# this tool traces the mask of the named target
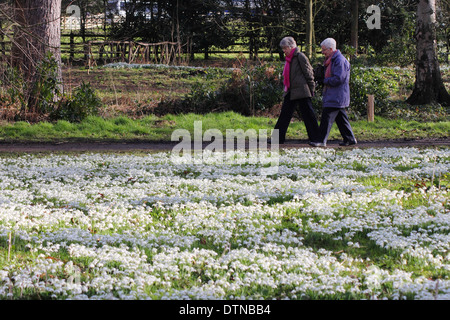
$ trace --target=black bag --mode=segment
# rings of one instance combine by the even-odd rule
[[[314,78],[317,83],[321,85],[323,85],[323,83],[325,76],[325,68],[322,64],[318,64],[314,69]]]

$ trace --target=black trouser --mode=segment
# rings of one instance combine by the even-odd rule
[[[352,143],[356,142],[345,108],[333,108],[327,107],[323,108],[321,120],[320,125],[320,136],[318,142],[326,143],[332,126],[335,121],[341,134],[343,138],[344,142],[348,142]]]
[[[274,128],[279,130],[279,143],[284,143],[285,141],[286,133],[294,112],[296,110],[301,116],[305,124],[308,136],[310,141],[317,141],[319,130],[317,119],[313,109],[312,102],[311,98],[305,98],[294,100],[290,100],[290,92],[285,97],[282,106],[280,114],[277,122]]]

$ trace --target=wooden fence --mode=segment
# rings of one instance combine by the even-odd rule
[[[147,64],[176,64],[182,62],[183,57],[181,47],[177,42],[146,43],[129,41],[89,41],[85,47],[87,59],[86,59],[88,68],[95,65],[99,62],[103,64],[105,63],[120,62]]]
[[[81,64],[90,67],[100,64],[119,62],[146,64],[176,64],[185,62],[187,55],[183,54],[182,47],[178,42],[170,42],[148,43],[129,41],[114,41],[104,40],[106,37],[99,35],[87,35],[84,37],[86,41],[80,41],[81,37],[77,35],[69,34],[61,37],[61,52],[63,60],[75,64]],[[6,39],[0,39],[0,60],[8,59],[11,49],[11,42]]]
[[[63,60],[71,64],[85,65],[91,67],[100,64],[119,62],[146,64],[179,64],[188,62],[194,53],[185,51],[186,47],[176,42],[171,42],[147,43],[136,41],[117,41],[105,40],[106,37],[101,35],[84,35],[84,42],[79,35],[70,34],[61,36],[61,52]],[[209,54],[248,54],[256,56],[259,54],[267,54],[267,51],[251,52],[247,50],[241,50],[237,51],[229,50],[209,50],[207,51],[194,52],[204,54],[206,59]],[[0,40],[0,60],[8,59],[10,53],[11,45],[10,41]]]

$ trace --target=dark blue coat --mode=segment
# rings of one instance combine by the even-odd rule
[[[331,77],[324,79],[323,102],[323,107],[344,108],[349,106],[350,102],[350,91],[349,87],[350,73],[350,64],[346,58],[342,54],[338,49],[334,54],[331,59]]]

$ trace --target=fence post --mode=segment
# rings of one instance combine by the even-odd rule
[[[99,59],[100,61],[104,61],[103,58],[104,49],[104,45],[105,45],[103,41],[100,45],[99,43]]]
[[[129,41],[129,46],[128,50],[129,48],[128,57],[128,63],[132,63],[134,59],[133,60],[134,56],[133,58],[134,43],[131,41]]]
[[[88,42],[84,44],[85,57],[85,61],[87,62],[88,69],[92,68],[91,67],[92,52],[91,43],[89,40]]]
[[[369,123],[374,121],[374,95],[368,95],[367,113]]]

